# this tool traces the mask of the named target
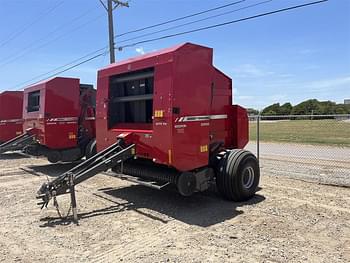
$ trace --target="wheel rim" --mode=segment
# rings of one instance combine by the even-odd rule
[[[252,187],[254,183],[254,171],[253,167],[246,167],[243,172],[243,187],[246,189],[248,189]]]

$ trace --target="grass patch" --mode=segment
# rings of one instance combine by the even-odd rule
[[[350,122],[331,120],[290,120],[286,121],[277,121],[273,122],[265,121],[260,121],[260,140],[270,142],[284,142],[295,143],[312,144],[333,145],[350,147]],[[250,122],[250,140],[256,140],[257,130],[256,122]]]

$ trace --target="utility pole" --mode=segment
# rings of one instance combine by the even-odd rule
[[[108,14],[108,18],[109,36],[109,43],[110,59],[110,63],[114,63],[115,61],[115,52],[114,33],[113,14],[113,10],[118,7],[120,6],[123,7],[129,7],[129,6],[128,2],[124,2],[117,0],[107,0],[107,7],[102,0],[99,0],[103,6],[106,10]],[[113,8],[113,3],[115,4]]]

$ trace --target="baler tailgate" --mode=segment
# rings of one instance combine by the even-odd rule
[[[42,185],[37,194],[37,198],[42,200],[42,202],[38,203],[39,205],[46,206],[51,199],[53,197],[64,194],[74,191],[74,186],[102,172],[112,168],[118,164],[134,156],[135,154],[135,145],[123,146],[122,140],[118,140],[118,142],[112,145],[89,159],[85,161],[51,181]]]
[[[0,145],[0,154],[4,153],[8,151],[16,151],[23,150],[24,147],[29,145],[33,143],[35,135],[32,135],[28,133],[25,133],[21,135]]]

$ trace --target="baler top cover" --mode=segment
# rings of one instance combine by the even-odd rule
[[[129,141],[136,144],[137,156],[150,159],[157,163],[174,167],[181,171],[186,171],[201,167],[207,166],[209,161],[209,152],[221,146],[227,148],[243,148],[248,140],[247,118],[245,110],[237,106],[232,106],[232,80],[213,66],[213,49],[189,43],[170,48],[113,64],[99,71],[98,76],[97,102],[96,109],[97,147],[99,151],[112,144],[116,141],[116,136],[127,136]]]
[[[38,139],[41,144],[53,149],[75,148],[77,144],[77,134],[79,123],[79,118],[81,114],[81,91],[86,89],[88,85],[80,85],[80,80],[76,78],[70,78],[56,77],[27,88],[24,91],[23,109],[24,127],[25,130],[34,128],[38,134]],[[89,85],[91,90],[94,91],[92,85]],[[95,117],[90,112],[91,117]]]

